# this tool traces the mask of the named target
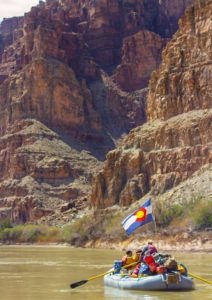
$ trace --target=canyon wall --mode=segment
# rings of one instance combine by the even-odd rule
[[[167,45],[162,54],[163,59],[158,69],[154,71],[151,77],[147,102],[147,113],[148,119],[147,123],[132,130],[120,146],[116,149],[108,153],[105,167],[95,178],[91,200],[94,207],[102,208],[116,204],[123,206],[128,205],[149,193],[155,195],[160,194],[184,181],[203,166],[210,166],[212,162],[212,45],[211,41],[212,31],[212,21],[211,17],[212,7],[212,1],[197,0],[192,6],[188,8],[179,23],[179,29],[172,39]]]
[[[68,223],[82,208],[89,207],[88,199],[91,189],[92,178],[101,168],[107,152],[114,148],[131,129],[146,122],[146,103],[147,87],[151,72],[159,65],[163,48],[176,30],[179,17],[183,14],[184,8],[193,1],[123,0],[112,1],[108,0],[48,0],[33,8],[22,17],[4,19],[0,26],[0,169],[0,220],[9,217],[14,224],[29,222]]]

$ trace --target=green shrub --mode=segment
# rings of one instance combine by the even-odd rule
[[[42,225],[34,225],[28,224],[30,225],[22,225],[16,226],[12,228],[6,228],[0,232],[0,239],[4,242],[31,242],[29,243],[38,242],[56,242],[60,241],[61,237],[60,233],[61,229],[54,228],[50,228],[46,226]]]
[[[20,237],[21,241],[24,242],[34,242],[36,239],[36,233],[34,229],[35,228],[31,228],[27,227],[28,228],[24,228]]]
[[[198,211],[197,209],[194,216],[195,226],[195,227],[197,230],[204,229],[208,227],[212,227],[212,201],[211,201],[207,203],[202,204],[204,205],[203,206],[198,208]]]
[[[172,220],[176,219],[174,218],[178,218],[183,215],[184,207],[178,204],[174,204],[173,207],[167,209],[163,203],[158,210],[155,215],[156,215],[155,219],[158,226],[168,226]]]
[[[182,205],[178,204],[174,204],[171,208],[169,203],[168,203],[164,201],[159,201],[155,203],[155,213],[154,213],[157,225],[163,227],[167,226],[175,219],[181,219],[185,218],[189,216],[193,219],[194,212],[201,206],[203,202],[208,201],[204,197],[197,193],[187,202],[186,202]]]
[[[112,230],[116,229],[117,230],[122,228],[121,226],[121,222],[123,218],[120,213],[115,215],[107,215],[105,216],[106,228],[106,232],[108,233]],[[117,225],[118,223],[118,227]]]
[[[12,228],[11,223],[9,218],[6,218],[1,221],[0,222],[0,231],[4,229],[5,228],[11,228],[11,226]]]
[[[32,224],[23,226],[22,233],[20,237],[20,240],[23,242],[34,242],[39,241],[39,239],[43,236],[47,236],[48,228],[49,227],[43,226],[30,225]]]
[[[188,211],[194,208],[203,201],[203,196],[202,196],[198,194],[197,194],[193,196],[188,203],[185,204],[185,209]]]
[[[65,242],[67,242],[78,247],[82,245],[90,239],[89,229],[91,226],[92,222],[90,221],[90,217],[84,217],[74,221],[73,223],[63,228],[62,239]]]
[[[18,227],[10,228],[5,228],[2,233],[2,240],[5,241],[16,242],[20,240],[20,237],[22,233],[22,228],[23,230],[22,226],[16,226]]]

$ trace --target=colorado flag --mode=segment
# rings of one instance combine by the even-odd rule
[[[146,224],[146,223],[154,221],[154,216],[153,218],[152,211],[151,198],[150,198],[137,210],[130,215],[121,223],[125,230],[128,235],[132,233],[135,229],[141,226]]]

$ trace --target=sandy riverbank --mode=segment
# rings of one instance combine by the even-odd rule
[[[102,242],[103,241],[89,242],[84,246],[87,247],[106,249],[113,249],[123,251],[127,249],[130,249],[134,251],[138,249],[142,249],[147,243],[151,239],[157,248],[159,252],[183,252],[202,253],[200,252],[208,253],[212,253],[212,232],[208,232],[190,233],[184,232],[186,233],[179,233],[172,236],[169,235],[167,236],[159,234],[148,237],[144,237],[139,239],[130,238],[122,242],[116,243],[108,241]]]
[[[142,249],[147,243],[150,238],[153,242],[157,248],[159,252],[166,253],[178,252],[205,253],[212,253],[212,232],[211,232],[188,233],[179,233],[172,236],[166,236],[158,234],[151,237],[144,237],[139,239],[139,240],[132,237],[121,242],[117,243],[113,241],[103,241],[99,240],[94,242],[92,241],[87,242],[86,244],[81,246],[83,248],[111,249],[121,251],[125,251],[126,249],[130,249],[134,251],[138,249]],[[64,247],[75,248],[75,246],[67,243],[38,243],[0,243],[0,246],[19,246],[23,247],[27,246],[34,247]]]

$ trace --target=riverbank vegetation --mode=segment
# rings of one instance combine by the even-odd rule
[[[67,243],[76,247],[82,247],[89,243],[91,244],[97,241],[104,243],[106,242],[115,243],[122,242],[128,239],[128,237],[122,227],[121,222],[123,219],[123,214],[118,210],[114,211],[107,210],[97,212],[94,214],[75,219],[72,223],[62,227],[52,227],[45,225],[36,225],[30,224],[14,226],[10,223],[9,219],[5,219],[0,222],[0,242],[10,244],[17,243]],[[157,231],[162,234],[170,234],[174,232],[171,228],[175,227],[175,232],[186,232],[188,229],[188,222],[190,231],[212,230],[212,202],[209,198],[198,195],[194,197],[187,203],[183,205],[175,204],[171,207],[158,202],[155,206],[155,212],[153,212],[156,217]],[[154,232],[153,224],[148,225],[142,228],[142,235],[144,235],[151,231]],[[139,230],[134,232],[131,236],[136,239],[140,239],[141,234]]]
[[[199,194],[195,194],[187,203],[186,201],[182,204],[176,203],[171,206],[167,203],[159,201],[155,203],[155,210],[157,211],[156,218],[156,222],[159,227],[165,227],[169,226],[172,222],[177,220],[184,224],[189,220],[191,224],[193,230],[202,230],[206,228],[212,228],[212,200],[207,196],[203,196]]]

